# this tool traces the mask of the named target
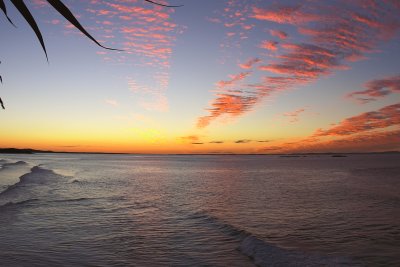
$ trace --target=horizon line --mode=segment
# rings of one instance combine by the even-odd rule
[[[61,151],[45,150],[26,148],[21,149],[19,148],[0,148],[0,154],[42,154],[46,153],[53,154],[99,154],[122,155],[326,155],[349,154],[393,154],[400,153],[400,151],[396,150],[388,151],[373,151],[365,152],[361,151],[353,152],[337,152],[333,151],[325,152],[299,152],[277,153],[226,153],[214,153],[210,152],[202,153],[149,153],[127,152],[95,152],[87,151],[89,152],[77,151]]]

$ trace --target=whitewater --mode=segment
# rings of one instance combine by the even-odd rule
[[[0,155],[0,266],[400,266],[400,154],[349,154],[343,158],[329,155],[303,155],[295,157],[284,157],[277,155],[143,155],[67,154]]]

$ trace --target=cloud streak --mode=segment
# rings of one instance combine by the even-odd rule
[[[97,19],[96,24],[89,29],[103,42],[109,46],[121,48],[126,51],[122,53],[109,53],[102,50],[98,53],[104,60],[114,65],[124,65],[132,68],[132,72],[124,77],[130,84],[132,80],[136,83],[136,89],[131,91],[139,95],[137,104],[145,109],[164,112],[168,110],[168,100],[165,93],[169,86],[169,80],[171,64],[171,58],[175,44],[176,39],[182,32],[184,27],[177,24],[172,20],[174,8],[165,8],[160,6],[149,4],[144,1],[128,1],[122,0],[108,1],[92,0],[87,2],[87,8],[80,15],[82,19],[93,18]],[[134,68],[140,68],[141,75],[136,74],[139,72]],[[67,24],[66,28],[68,32],[72,31]]]
[[[356,116],[348,118],[331,128],[327,130],[319,129],[313,134],[313,137],[340,136],[352,135],[359,133],[378,129],[385,128],[392,126],[400,126],[400,103],[384,107],[376,111],[366,112]]]
[[[278,45],[279,43],[275,41],[263,41],[260,46],[261,48],[266,49],[271,51],[275,51],[278,50]]]
[[[248,60],[245,63],[239,64],[239,67],[243,69],[251,69],[253,66],[254,65],[262,61],[258,58],[252,58]]]
[[[179,138],[183,141],[197,142],[195,141],[197,141],[201,138],[200,137],[196,135],[190,135],[186,136],[183,136]]]
[[[299,117],[301,113],[305,112],[307,110],[304,108],[302,108],[291,112],[287,112],[282,115],[290,118],[290,122],[297,122],[299,121]]]
[[[200,117],[197,122],[197,128],[203,128],[209,125],[211,121],[223,115],[228,114],[232,117],[239,116],[250,110],[254,105],[257,102],[257,98],[249,96],[244,96],[229,94],[218,94],[218,96],[211,104],[211,108],[208,109],[210,115],[206,116]]]
[[[217,82],[216,86],[218,87],[216,88],[222,89],[226,87],[229,87],[235,85],[239,82],[243,81],[246,78],[252,73],[250,72],[242,72],[234,75],[230,75],[230,80],[222,81]]]
[[[396,129],[383,132],[364,133],[364,134],[353,136],[347,136],[343,138],[323,141],[307,142],[307,140],[302,140],[294,144],[290,143],[280,145],[264,147],[258,151],[268,153],[296,153],[319,152],[368,152],[391,151],[400,149],[400,129]]]
[[[400,74],[398,75],[392,76],[381,79],[372,80],[366,83],[364,86],[366,90],[352,92],[345,97],[350,98],[355,99],[361,103],[365,103],[379,99],[391,94],[396,93],[400,93]]]
[[[246,139],[240,139],[242,140],[237,140],[233,143],[239,144],[243,144],[247,143],[252,142],[252,140]]]
[[[346,152],[353,151],[379,151],[383,149],[388,150],[393,150],[400,149],[400,103],[389,105],[375,111],[366,112],[352,117],[347,118],[327,129],[318,129],[311,135],[296,142],[288,142],[277,145],[273,145],[262,148],[260,151],[267,152],[286,153],[301,152],[329,152],[342,151]]]
[[[105,103],[112,106],[116,107],[120,104],[114,99],[105,99]]]
[[[260,20],[274,22],[280,24],[288,24],[295,25],[318,21],[322,18],[319,15],[306,12],[303,10],[301,5],[288,6],[282,5],[276,5],[267,9],[256,7],[253,8],[253,12],[252,17]]]
[[[277,30],[269,30],[271,35],[280,39],[279,51],[277,46],[279,41],[264,41],[262,50],[268,49],[277,53],[272,61],[263,59],[262,51],[255,57],[266,64],[256,67],[253,62],[239,66],[262,76],[259,82],[242,86],[232,94],[217,94],[214,100],[210,103],[211,107],[206,109],[208,115],[199,117],[197,125],[200,129],[207,126],[214,120],[222,116],[239,117],[252,110],[267,97],[275,93],[289,90],[299,86],[312,83],[339,70],[347,70],[349,63],[365,59],[366,54],[377,52],[376,47],[394,37],[400,28],[399,5],[392,1],[385,1],[375,5],[358,1],[352,1],[342,5],[333,6],[313,1],[309,1],[301,5],[282,5],[276,4],[269,7],[254,7],[245,21],[256,20],[260,22],[256,25],[261,25],[265,22],[265,26],[270,28],[272,23],[296,27],[298,32],[303,35],[304,42],[296,43],[286,41],[287,35]],[[367,85],[374,89],[367,92],[354,93],[350,98],[357,95],[382,92],[377,86],[382,85],[382,81],[378,84]],[[396,86],[390,85],[391,93],[399,91]],[[392,82],[397,82],[394,78]]]
[[[269,29],[269,31],[271,35],[271,36],[276,37],[277,37],[283,40],[287,38],[288,38],[288,34],[285,32],[284,31],[271,29],[270,31]]]

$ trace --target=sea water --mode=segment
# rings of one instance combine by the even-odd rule
[[[0,266],[275,266],[400,266],[400,154],[352,154],[345,157],[333,157],[329,155],[309,155],[294,157],[247,155],[116,155],[85,154],[37,154],[33,155],[0,155]]]

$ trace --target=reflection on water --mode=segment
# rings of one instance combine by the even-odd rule
[[[101,266],[187,266],[191,265],[202,266],[315,266],[400,265],[397,246],[400,241],[400,191],[399,155],[351,155],[347,157],[312,156],[297,158],[285,158],[276,156],[163,156],[42,154],[36,155],[1,156],[0,183],[3,187],[0,196],[0,259],[3,266],[80,266],[84,265]]]

